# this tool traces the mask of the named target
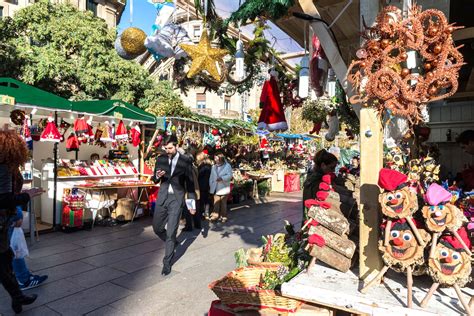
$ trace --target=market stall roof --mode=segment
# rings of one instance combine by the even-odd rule
[[[312,138],[299,134],[286,134],[280,133],[275,135],[286,139],[303,139],[304,141],[311,140]]]
[[[0,95],[8,96],[14,98],[14,106],[29,108],[35,108],[53,111],[63,111],[67,112],[71,111],[72,106],[70,101],[51,93],[32,86],[11,78],[0,78]]]
[[[135,106],[120,100],[91,100],[89,101],[80,101],[72,102],[72,111],[81,114],[102,117],[116,117],[120,119],[126,119],[147,124],[156,124],[156,117]]]
[[[190,117],[166,117],[167,119],[184,121],[185,122],[190,122],[207,125],[213,127],[226,131],[230,129],[241,129],[247,132],[251,132],[256,129],[256,125],[252,123],[240,120],[234,119],[219,119],[200,114],[196,113],[192,113]]]

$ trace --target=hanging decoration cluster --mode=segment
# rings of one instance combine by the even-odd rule
[[[442,12],[434,9],[422,11],[420,6],[413,6],[410,10],[408,18],[403,19],[401,10],[393,6],[389,6],[379,13],[374,27],[366,27],[363,37],[367,40],[356,53],[358,59],[353,61],[349,67],[347,77],[356,89],[357,94],[350,99],[351,103],[361,103],[378,108],[380,112],[387,110],[392,114],[401,116],[408,119],[410,123],[415,124],[422,120],[421,112],[429,102],[443,99],[453,95],[458,89],[458,74],[463,62],[462,56],[454,44],[452,37],[452,32],[459,27],[448,23],[446,18]]]

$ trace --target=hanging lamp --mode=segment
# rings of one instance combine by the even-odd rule
[[[238,79],[242,79],[245,77],[244,60],[245,56],[244,52],[243,43],[240,39],[236,42],[236,52],[235,56],[236,64],[236,75]]]
[[[299,79],[298,96],[301,98],[307,98],[309,93],[309,57],[307,53],[306,29],[306,25],[305,24],[304,31],[304,46],[305,54],[302,58],[300,64],[301,68],[299,72]]]

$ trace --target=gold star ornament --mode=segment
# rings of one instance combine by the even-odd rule
[[[191,78],[200,72],[205,70],[217,81],[221,81],[221,76],[218,70],[217,64],[223,65],[223,57],[228,54],[228,51],[224,49],[212,48],[209,41],[208,34],[206,29],[204,29],[201,36],[200,41],[198,45],[180,44],[180,47],[190,56],[192,60],[192,64],[190,69],[187,74],[187,78]]]

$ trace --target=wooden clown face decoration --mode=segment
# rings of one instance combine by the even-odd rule
[[[471,264],[470,257],[460,244],[460,248],[453,247],[452,244],[442,240],[437,245],[433,256],[429,261],[429,268],[430,274],[435,281],[442,284],[452,285],[457,284],[462,287],[469,281],[471,272]]]
[[[384,242],[385,238],[379,242],[379,250],[381,251],[384,263],[390,267],[395,266],[403,269],[408,266],[423,264],[424,260],[424,247],[419,244],[409,224],[404,220],[392,221],[392,226],[389,232],[388,243]],[[424,230],[418,230],[423,233],[425,240],[427,234]]]
[[[418,206],[416,194],[411,191],[407,185],[406,187],[407,176],[395,170],[387,169],[382,169],[379,174],[379,186],[386,191],[379,196],[379,201],[381,205],[381,209],[383,214],[391,219],[406,218],[412,215],[417,210]]]
[[[452,198],[452,194],[438,184],[431,184],[425,195],[425,201],[429,204],[423,207],[422,212],[427,228],[433,232],[442,232],[447,229],[452,229],[457,230],[462,226],[463,216],[462,212],[457,207],[450,203]]]

